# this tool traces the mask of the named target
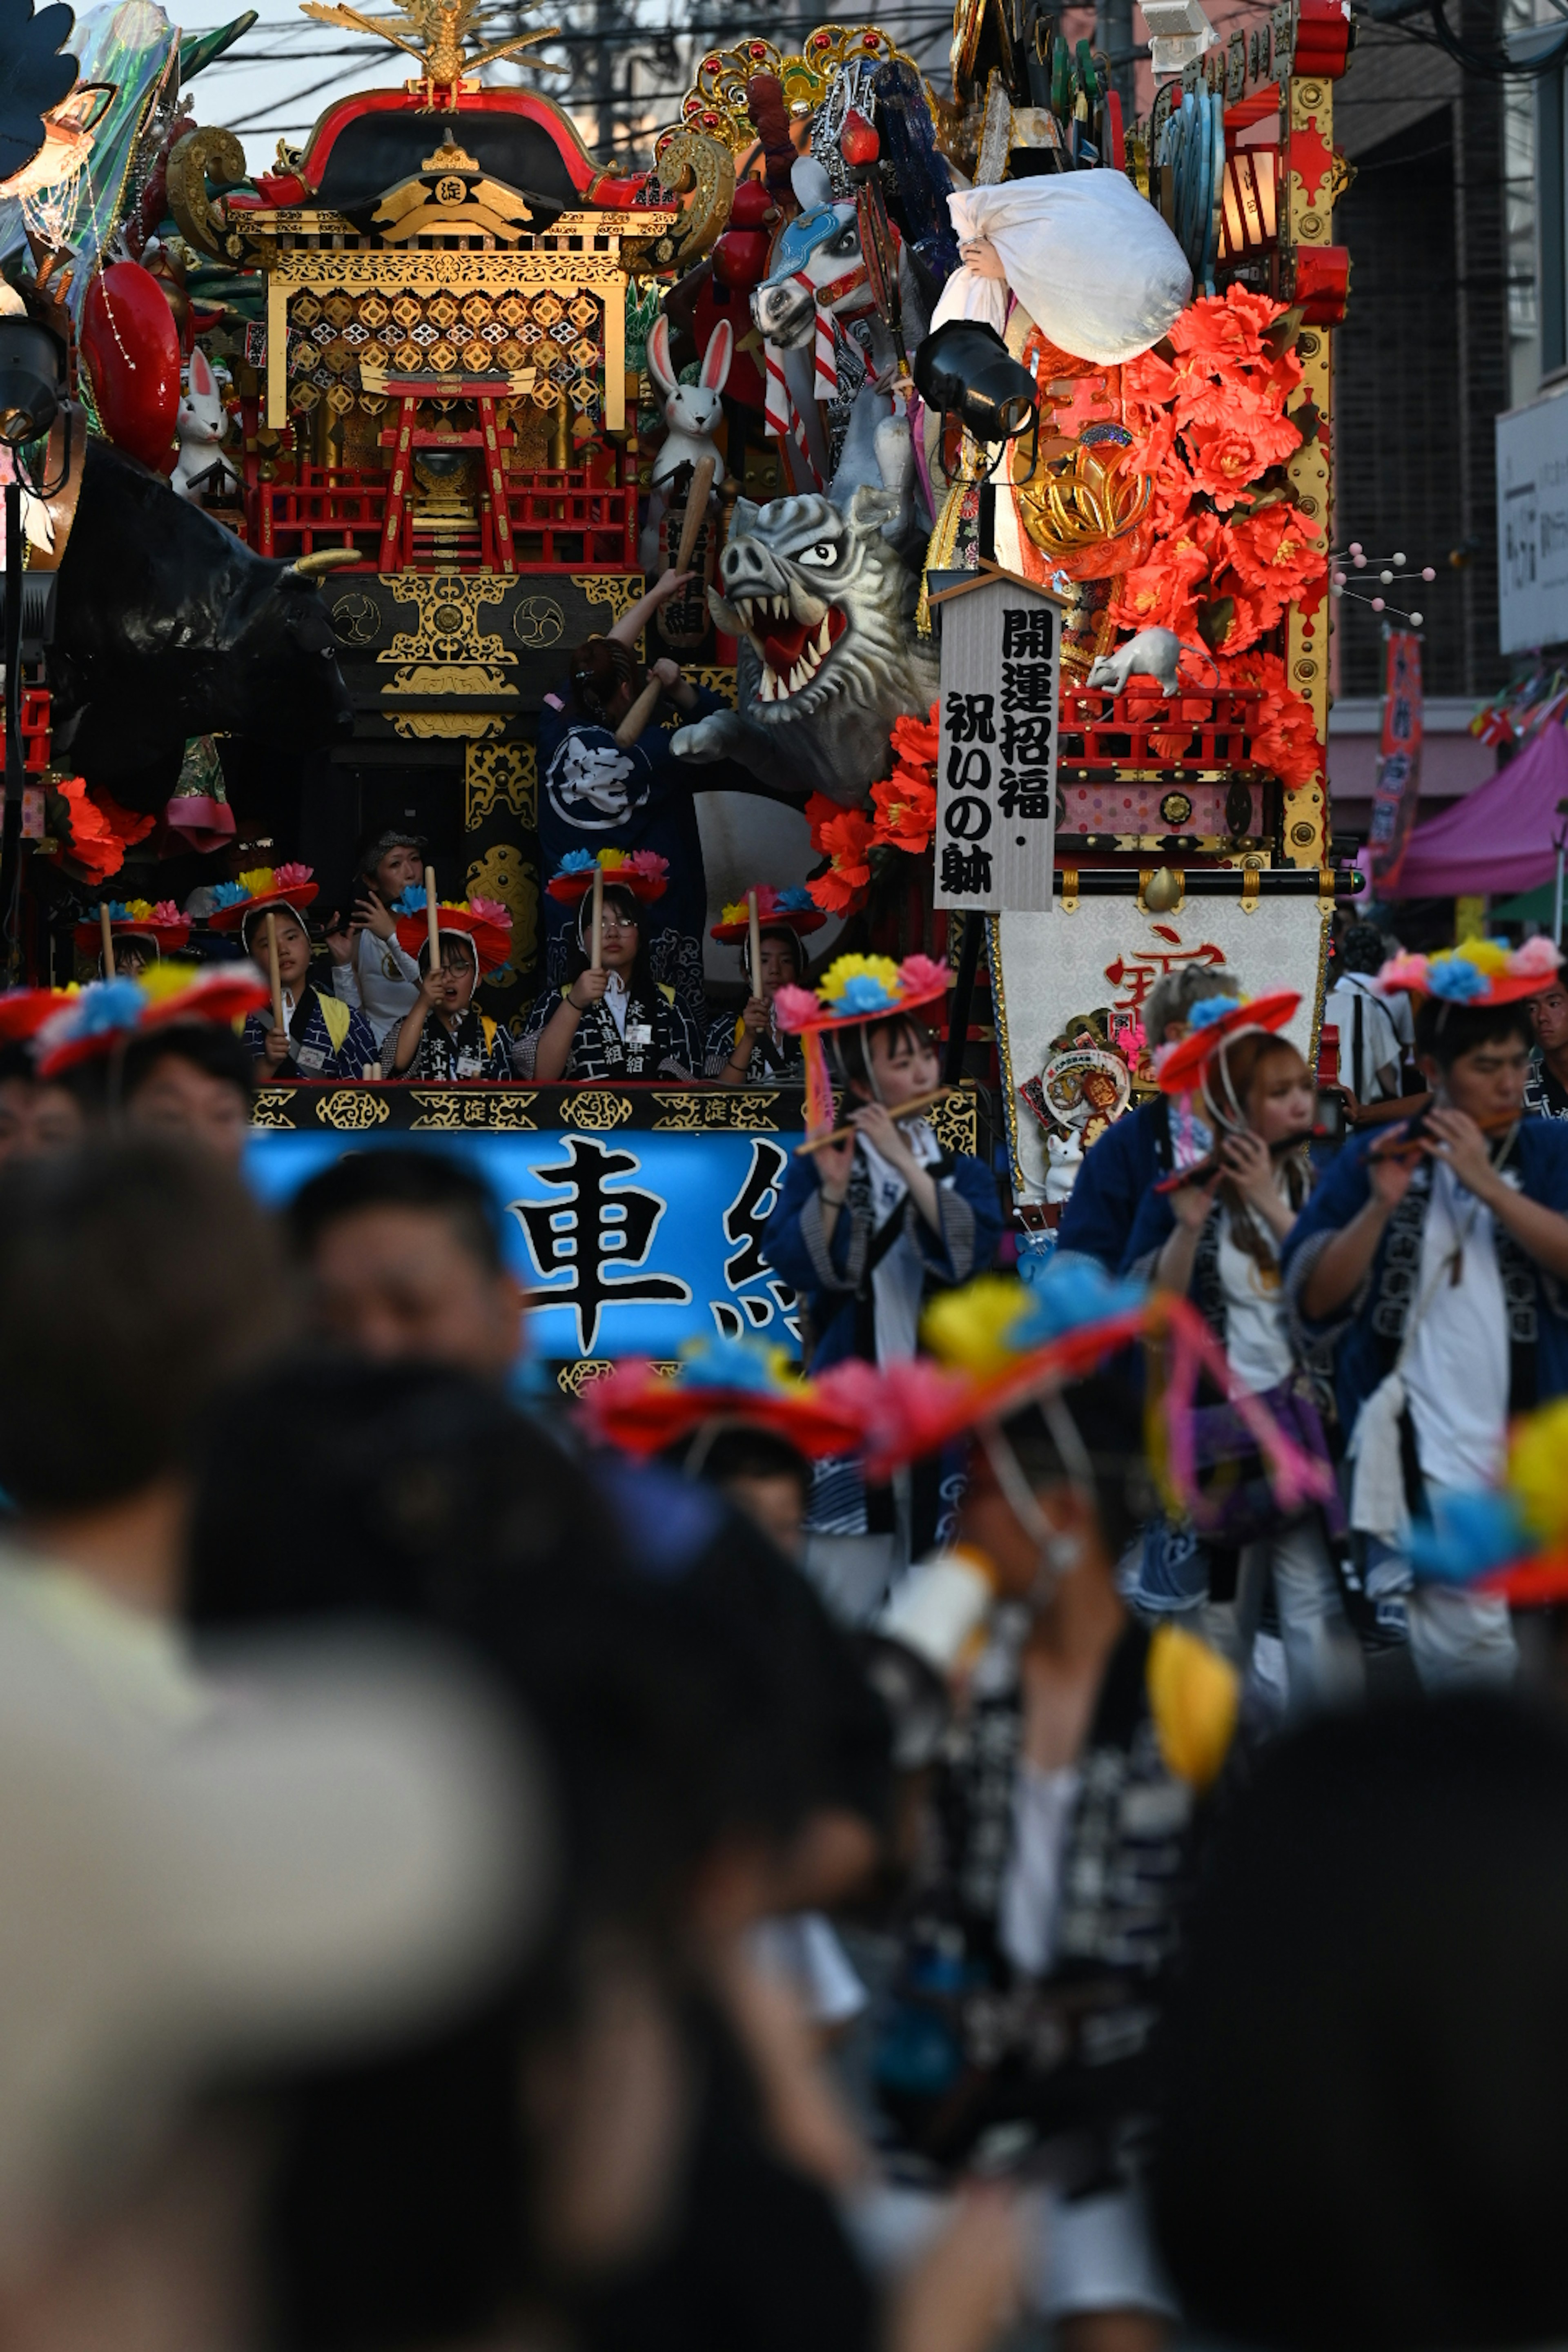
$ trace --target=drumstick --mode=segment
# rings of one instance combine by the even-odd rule
[[[100,900],[100,912],[103,970],[104,977],[111,980],[117,975],[108,903]]]
[[[280,1032],[286,1029],[279,958],[275,911],[268,908],[265,916],[267,935],[268,963],[275,1025]]]
[[[662,690],[661,681],[656,676],[649,676],[644,687],[615,731],[615,740],[621,749],[629,748],[637,742],[651,719]]]
[[[753,887],[747,893],[749,932],[751,994],[754,997],[760,996],[762,989],[761,961],[761,929],[756,891]]]
[[[424,869],[424,882],[426,903],[428,953],[429,971],[434,973],[439,967],[439,937],[435,868],[427,865]]]
[[[900,1123],[959,1091],[955,1086],[945,1085],[913,1098],[890,1113],[896,1124]],[[855,1136],[858,1131],[853,1125],[846,1125],[795,1147],[796,1156],[812,1154],[829,1145]]]
[[[703,457],[696,464],[693,480],[687,499],[675,567],[677,572],[685,572],[689,567],[697,532],[705,515],[715,472],[715,459],[710,457]]]
[[[602,921],[604,869],[595,863],[593,879],[590,968],[595,971],[602,971]]]

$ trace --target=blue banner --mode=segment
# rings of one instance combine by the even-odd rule
[[[763,1261],[761,1237],[800,1132],[679,1134],[626,1128],[616,1133],[554,1132],[446,1134],[437,1141],[405,1133],[387,1135],[389,1146],[438,1150],[471,1169],[488,1186],[500,1216],[509,1262],[531,1296],[530,1345],[535,1357],[573,1360],[643,1355],[667,1360],[694,1337],[753,1335],[798,1351],[795,1296]],[[341,1135],[265,1130],[247,1147],[246,1173],[261,1200],[279,1205],[346,1148]],[[378,1140],[355,1137],[353,1150],[374,1150]]]

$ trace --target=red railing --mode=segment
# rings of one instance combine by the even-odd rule
[[[506,489],[515,569],[520,572],[637,570],[637,486],[595,484],[585,470],[565,469],[508,477]],[[258,485],[257,549],[265,555],[289,559],[325,548],[353,548],[359,560],[353,569],[378,571],[387,494],[385,475],[308,467],[301,480]],[[439,565],[427,529],[416,530],[416,509],[404,511],[395,569],[435,569]],[[504,568],[497,549],[493,510],[487,488],[478,493],[478,568],[499,572]],[[468,541],[457,558],[459,569],[474,562],[471,535],[457,532],[455,538]]]

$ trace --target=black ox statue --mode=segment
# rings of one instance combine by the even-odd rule
[[[353,714],[329,621],[317,593],[317,575],[332,566],[320,556],[292,564],[263,559],[141,464],[93,436],[81,453],[81,477],[59,569],[52,641],[47,656],[54,757],[131,806],[149,811],[161,806],[176,779],[186,738],[205,733],[240,735],[281,751],[304,751],[348,739]]]

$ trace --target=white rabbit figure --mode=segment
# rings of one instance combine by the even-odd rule
[[[727,321],[720,321],[710,338],[703,358],[698,384],[679,383],[670,358],[668,320],[661,314],[653,323],[646,341],[648,375],[664,398],[667,435],[654,462],[650,485],[655,491],[662,490],[679,468],[708,457],[714,461],[714,488],[724,475],[723,461],[712,436],[722,417],[721,394],[729,377],[733,353],[733,331]]]
[[[196,347],[182,373],[182,392],[176,423],[179,451],[172,479],[175,492],[188,499],[198,499],[217,486],[208,480],[216,466],[226,483],[238,480],[221,450],[224,414],[218,382],[205,354]]]

